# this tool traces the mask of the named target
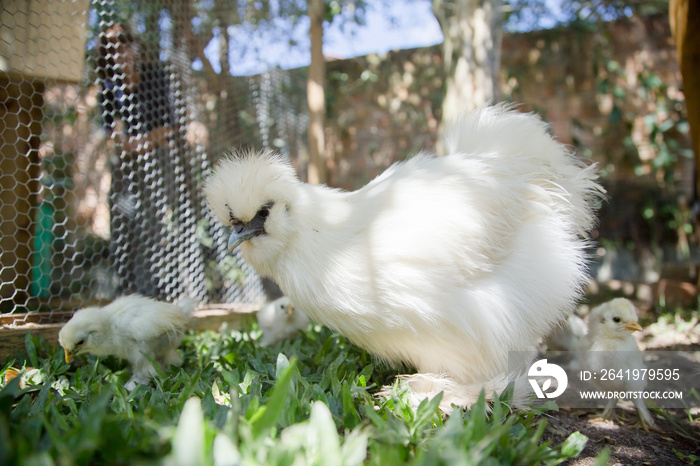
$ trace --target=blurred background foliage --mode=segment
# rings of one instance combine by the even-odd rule
[[[600,282],[622,281],[635,283],[635,297],[657,303],[659,284],[666,279],[687,305],[695,299],[696,266],[698,237],[691,216],[694,168],[682,84],[670,30],[667,0],[506,0],[496,3],[503,13],[499,87],[500,99],[521,102],[521,109],[540,113],[551,124],[553,133],[588,161],[598,163],[610,200],[602,204],[592,274]],[[115,149],[103,130],[96,94],[100,83],[94,71],[96,37],[105,20],[128,23],[147,49],[160,60],[173,64],[188,90],[186,118],[200,129],[187,138],[211,163],[232,147],[270,147],[288,156],[304,179],[310,159],[307,141],[308,108],[306,101],[307,67],[284,69],[269,61],[272,48],[290,54],[308,54],[307,2],[303,0],[162,0],[147,2],[94,0],[89,8],[85,79],[81,84],[48,83],[45,93],[41,154],[47,177],[62,180],[43,192],[56,213],[53,264],[90,267],[105,260],[109,230],[107,199],[110,155]],[[326,87],[325,162],[329,184],[351,190],[363,185],[393,163],[436,145],[447,81],[442,46],[438,45],[342,59],[326,57]],[[379,11],[402,27],[397,9],[432,1],[325,0],[325,26],[340,25],[349,41],[356,40],[370,11]],[[207,282],[211,288],[237,282],[242,279],[211,265]],[[85,286],[63,271],[61,289],[80,294]],[[252,61],[262,65],[265,72],[245,73]],[[100,282],[106,296],[112,283],[108,277]],[[445,8],[455,8],[461,1],[439,2]]]

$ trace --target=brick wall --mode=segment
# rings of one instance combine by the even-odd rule
[[[501,78],[503,97],[523,104],[522,109],[537,111],[551,123],[553,133],[563,142],[575,146],[581,155],[603,164],[608,181],[653,173],[651,162],[655,155],[645,121],[646,116],[654,113],[659,120],[678,119],[683,111],[680,78],[666,16],[643,19],[631,19],[608,25],[603,37],[584,30],[558,29],[506,35],[503,42],[502,74]],[[441,46],[436,46],[332,62],[328,63],[329,89],[327,132],[332,176],[330,184],[350,189],[363,185],[393,162],[434,146],[436,130],[439,121],[443,81]],[[659,76],[662,95],[645,95],[639,81],[652,75]],[[671,132],[665,135],[677,141],[681,148],[689,147],[688,136]],[[688,167],[680,164],[677,175],[682,178]]]

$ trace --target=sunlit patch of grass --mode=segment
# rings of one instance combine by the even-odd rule
[[[411,408],[406,393],[392,388],[390,397],[378,400],[373,393],[393,379],[394,371],[376,364],[371,356],[325,328],[315,327],[294,340],[262,348],[255,343],[256,331],[190,334],[181,348],[186,363],[181,367],[160,367],[152,384],[129,392],[123,388],[130,375],[128,367],[118,360],[84,357],[80,366],[66,365],[61,350],[36,338],[26,338],[27,360],[6,365],[0,373],[0,464],[36,463],[47,464],[324,464],[556,464],[580,454],[587,438],[575,432],[561,445],[553,446],[541,440],[546,422],[531,412],[510,412],[508,393],[489,405],[482,397],[469,411],[458,410],[445,418],[438,408],[439,398],[424,401],[416,410]],[[13,366],[25,375],[5,383],[5,374]]]

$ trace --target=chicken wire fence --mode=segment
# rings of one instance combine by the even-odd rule
[[[185,0],[150,2],[124,2],[116,0],[65,0],[60,1],[4,0],[0,7],[0,207],[0,312],[49,311],[73,308],[135,292],[169,301],[188,295],[205,302],[257,302],[264,298],[263,283],[239,256],[226,252],[227,231],[211,218],[201,191],[201,184],[217,157],[231,146],[258,147],[276,145],[284,152],[303,135],[304,111],[291,103],[298,91],[282,74],[274,71],[251,77],[235,77],[225,72],[214,72],[201,45],[214,37],[216,18],[232,13]]]

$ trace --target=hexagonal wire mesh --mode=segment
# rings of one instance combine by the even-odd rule
[[[276,99],[277,91],[289,84],[276,72],[242,79],[210,70],[196,71],[192,64],[204,57],[201,42],[192,31],[193,18],[192,1],[166,0],[155,2],[130,2],[115,0],[67,0],[48,2],[7,0],[0,7],[0,165],[1,196],[0,225],[1,265],[0,312],[49,311],[74,308],[134,291],[166,300],[190,295],[206,302],[254,302],[263,298],[262,282],[240,258],[226,252],[226,231],[211,218],[200,190],[201,184],[214,159],[230,146],[266,146],[274,138],[294,139],[303,133],[305,114]]]

